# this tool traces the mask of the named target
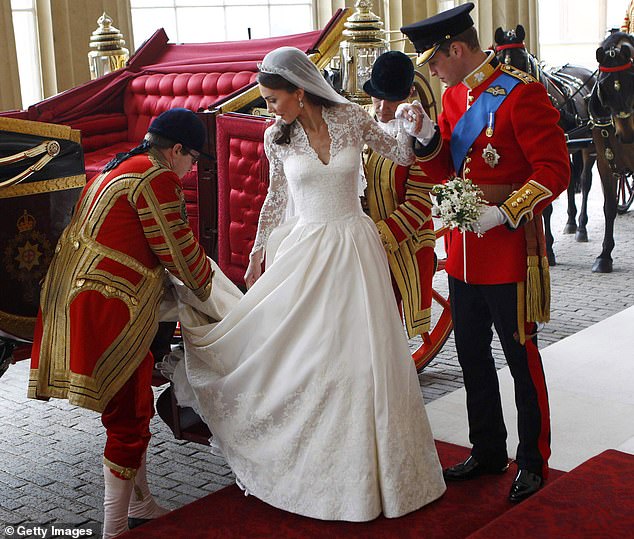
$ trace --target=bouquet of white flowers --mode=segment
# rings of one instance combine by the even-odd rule
[[[443,184],[434,186],[432,193],[436,196],[437,204],[432,211],[440,217],[442,224],[452,229],[457,228],[463,232],[467,231],[476,232],[474,225],[478,220],[487,202],[482,198],[483,192],[469,180],[464,180],[460,178],[454,178]]]

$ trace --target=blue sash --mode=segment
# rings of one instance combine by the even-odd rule
[[[493,80],[489,86],[463,115],[454,128],[451,136],[450,147],[455,173],[459,173],[468,150],[488,123],[489,114],[495,112],[517,84],[522,81],[503,72],[499,77]]]

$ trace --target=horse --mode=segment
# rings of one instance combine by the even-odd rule
[[[601,179],[604,196],[604,206],[605,227],[602,251],[595,261],[592,268],[593,272],[608,273],[613,270],[613,261],[611,255],[614,245],[614,220],[619,209],[618,202],[620,196],[624,202],[621,212],[627,211],[634,198],[634,189],[632,185],[632,175],[634,168],[634,36],[621,32],[614,32],[607,37],[596,51],[596,58],[599,64],[599,77],[589,101],[589,107],[593,138],[597,153],[597,166]]]
[[[553,105],[560,113],[559,125],[564,131],[568,140],[585,141],[585,143],[569,145],[571,161],[571,177],[567,192],[568,204],[568,220],[563,232],[569,234],[574,233],[576,241],[587,242],[587,202],[592,180],[592,168],[595,162],[595,157],[591,144],[591,135],[587,102],[596,81],[595,74],[583,67],[569,64],[560,67],[545,69],[533,54],[527,51],[524,43],[525,31],[523,25],[517,25],[516,29],[505,31],[499,26],[495,32],[496,52],[499,61],[528,73],[544,85]],[[553,238],[550,223],[553,208],[548,206],[543,213],[549,263],[554,266],[557,262],[552,248]],[[580,209],[578,226],[576,221],[577,209],[575,199],[575,192],[582,192],[582,203]]]

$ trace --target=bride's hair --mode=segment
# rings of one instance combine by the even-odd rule
[[[257,76],[257,82],[267,88],[274,90],[283,90],[289,93],[296,91],[298,87],[290,82],[280,75],[271,73],[259,72]],[[322,106],[328,108],[337,104],[332,101],[305,91],[304,96],[305,100],[316,106]],[[292,124],[282,124],[279,126],[280,132],[274,140],[276,144],[290,144],[290,132]]]

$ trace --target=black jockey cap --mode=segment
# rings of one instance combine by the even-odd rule
[[[474,23],[469,13],[474,7],[472,1],[448,10],[416,23],[401,27],[401,32],[407,36],[414,45],[419,56],[417,60],[417,65],[423,65],[431,59],[444,42],[472,27]]]
[[[412,62],[408,56],[401,52],[397,51],[389,51],[379,56],[374,63],[372,68],[371,77],[363,86],[363,90],[369,95],[378,99],[392,101],[401,101],[409,97],[414,79],[414,67]]]
[[[189,150],[193,150],[209,158],[214,158],[203,151],[206,139],[206,129],[202,121],[191,110],[183,108],[173,108],[162,113],[152,121],[148,129],[148,133],[155,134],[175,144],[179,143]],[[124,161],[132,157],[149,151],[151,144],[146,136],[141,143],[127,152],[117,153],[115,157],[104,166],[103,173],[112,170]]]
[[[207,155],[204,151],[206,136],[206,129],[202,121],[191,110],[183,108],[174,108],[161,113],[158,117],[153,120],[148,129],[149,133],[158,135],[170,141],[181,144],[188,149],[197,151],[199,153]]]

